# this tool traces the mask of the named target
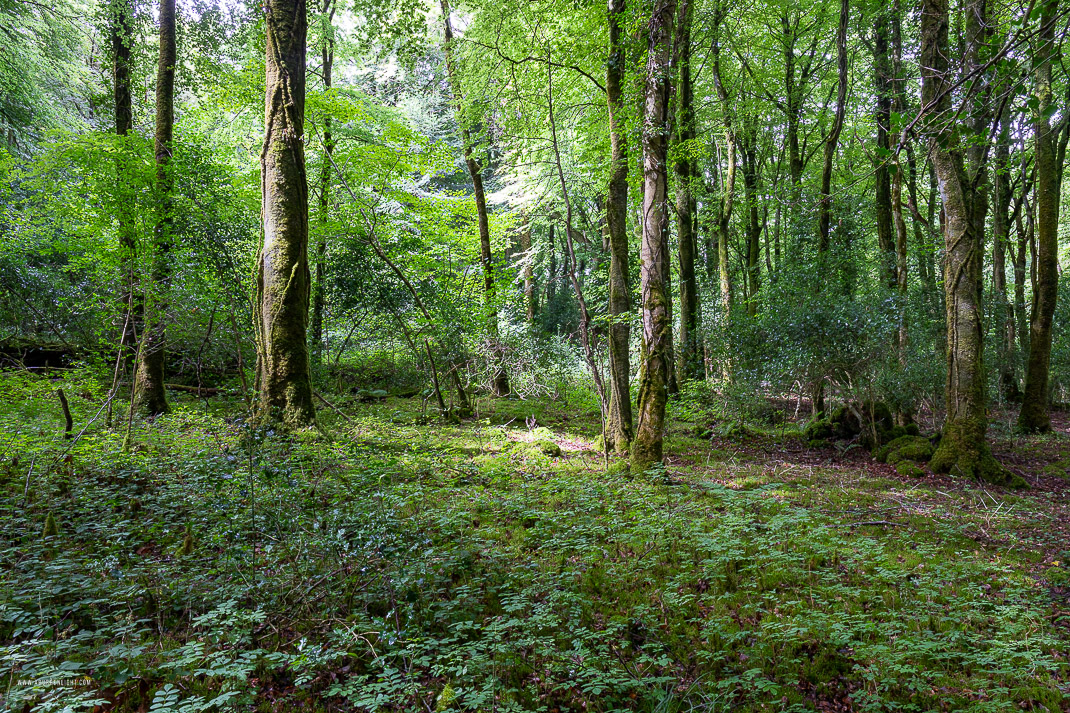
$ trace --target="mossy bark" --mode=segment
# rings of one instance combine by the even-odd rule
[[[1048,399],[1049,371],[1052,342],[1052,325],[1058,294],[1058,231],[1061,173],[1058,167],[1055,134],[1050,124],[1049,114],[1052,103],[1052,62],[1057,3],[1049,0],[1043,6],[1038,44],[1035,54],[1036,78],[1035,93],[1038,109],[1034,118],[1036,175],[1036,275],[1030,324],[1029,348],[1023,401],[1017,424],[1019,430],[1026,432],[1045,432],[1051,430]]]
[[[167,303],[164,299],[170,279],[170,258],[173,222],[172,209],[172,182],[168,169],[172,153],[174,114],[174,81],[177,52],[176,37],[176,13],[175,0],[161,0],[159,7],[160,39],[156,91],[155,154],[157,173],[156,178],[160,204],[156,226],[153,278],[157,297],[145,319],[144,343],[139,351],[133,392],[136,398],[135,407],[150,416],[166,413],[170,410],[165,389],[165,318]]]
[[[649,25],[649,50],[646,70],[643,133],[642,137],[644,176],[643,210],[644,215],[641,251],[641,277],[643,344],[641,361],[637,427],[631,450],[631,463],[634,471],[640,473],[662,460],[664,420],[671,363],[670,341],[672,328],[667,289],[666,236],[669,230],[667,195],[667,157],[666,132],[670,74],[668,70],[671,38],[676,5],[675,0],[655,0]]]
[[[691,28],[693,12],[691,0],[682,0],[679,4],[675,40],[678,75],[675,141],[677,145],[675,168],[675,197],[678,251],[680,321],[679,342],[676,352],[676,372],[679,380],[684,381],[704,378],[704,372],[699,339],[699,294],[695,266],[697,247],[696,237],[697,203],[693,188],[697,181],[697,163],[689,154],[693,150],[690,145],[695,138],[695,118],[693,88],[691,76]]]
[[[729,239],[731,218],[734,205],[734,191],[737,166],[736,157],[736,138],[733,127],[734,117],[733,111],[734,103],[728,92],[722,77],[721,61],[721,36],[726,9],[723,3],[718,3],[715,7],[711,53],[713,60],[713,78],[719,101],[721,105],[725,138],[727,164],[721,183],[721,194],[719,202],[715,204],[717,212],[716,222],[717,265],[719,277],[719,288],[722,325],[726,326],[730,324],[734,301],[730,265]],[[726,359],[723,366],[723,377],[727,380],[731,379],[732,360]]]
[[[308,261],[308,198],[303,136],[304,118],[307,20],[304,0],[266,0],[266,134],[261,159],[263,242],[258,259],[258,281],[259,415],[263,420],[278,421],[295,429],[313,424],[315,420],[307,338],[307,325],[311,282]]]
[[[140,299],[135,296],[137,246],[136,219],[132,212],[134,201],[133,190],[129,175],[131,171],[122,138],[116,156],[116,196],[120,269],[122,274],[121,309],[127,314],[120,339],[123,349],[129,354],[137,345],[137,336],[140,330]],[[131,0],[112,0],[109,6],[113,93],[114,127],[117,136],[126,138],[133,126],[132,78],[133,56],[133,6]]]
[[[606,201],[606,219],[610,257],[608,295],[609,333],[609,397],[603,437],[605,449],[623,455],[628,453],[633,433],[630,381],[631,288],[629,282],[629,250],[626,220],[628,197],[628,163],[627,140],[622,127],[624,66],[625,59],[620,22],[625,9],[625,0],[607,0],[610,53],[606,68],[606,91],[610,118],[611,172]]]
[[[829,250],[831,239],[831,209],[832,205],[831,186],[833,163],[844,122],[847,100],[848,69],[847,56],[847,32],[849,16],[849,7],[848,0],[841,0],[838,27],[836,38],[838,77],[837,103],[832,126],[825,140],[821,178],[821,187],[819,207],[818,250],[823,254]],[[878,228],[884,221],[881,215],[884,211],[881,201],[885,199],[890,211],[890,198],[881,195],[881,191],[888,192],[887,171],[885,167],[882,182],[878,170]],[[878,102],[887,101],[887,92],[882,92],[878,85]],[[887,36],[885,32],[884,39],[884,59],[887,59]],[[879,44],[881,34],[878,28],[877,40]],[[878,133],[882,119],[878,116]],[[890,243],[890,229],[887,231]],[[890,227],[890,217],[887,221]]]
[[[954,127],[949,125],[950,107],[948,53],[948,0],[923,0],[921,29],[922,103],[933,108],[933,120],[929,123],[930,150],[944,210],[943,226],[946,252],[944,274],[947,327],[947,380],[945,389],[946,415],[942,439],[930,463],[933,470],[1005,485],[1015,485],[1014,477],[995,460],[986,441],[987,424],[982,322],[983,314],[980,291],[983,256],[983,229],[987,202],[983,147],[970,147],[968,165]],[[983,0],[972,0],[973,6],[966,8],[966,53],[963,58],[964,72],[977,66],[979,49],[984,37],[985,12]],[[970,129],[982,134],[987,122],[986,88],[982,86],[969,114]]]
[[[324,316],[326,305],[326,256],[327,248],[326,233],[329,216],[333,154],[335,143],[332,132],[332,120],[329,114],[323,118],[322,141],[322,156],[319,203],[320,211],[320,232],[315,247],[315,279],[313,283],[311,326],[312,362],[319,365],[325,348],[324,336]],[[336,11],[332,0],[323,0],[322,11],[326,18],[327,34],[323,41],[321,72],[325,91],[331,91],[334,55],[333,18]]]

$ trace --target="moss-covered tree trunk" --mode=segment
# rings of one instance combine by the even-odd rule
[[[155,152],[157,190],[160,203],[155,232],[155,247],[153,261],[153,278],[156,296],[145,319],[145,333],[139,350],[134,389],[137,407],[146,414],[154,416],[170,411],[165,386],[165,329],[164,320],[167,304],[165,299],[170,279],[169,258],[172,236],[172,183],[168,169],[172,151],[174,115],[174,80],[177,51],[176,40],[176,13],[175,0],[161,0],[159,7],[159,50],[156,91]]]
[[[606,67],[606,89],[610,122],[611,171],[606,200],[606,220],[610,256],[608,310],[610,322],[609,331],[609,368],[610,376],[608,406],[604,432],[604,442],[606,450],[627,454],[632,438],[632,414],[630,388],[630,337],[631,305],[629,250],[626,220],[628,197],[628,150],[623,125],[623,87],[626,57],[623,44],[621,23],[625,9],[625,0],[608,0],[607,7],[609,30],[609,56]]]
[[[695,265],[697,248],[695,224],[697,213],[697,202],[694,191],[697,175],[696,161],[690,155],[695,134],[695,117],[693,87],[691,76],[691,31],[693,4],[690,0],[681,0],[679,4],[675,38],[674,42],[678,74],[677,86],[676,130],[675,193],[678,254],[680,319],[679,342],[676,352],[677,376],[682,381],[703,378],[704,371],[699,342],[699,296]]]
[[[849,7],[848,0],[841,0],[837,33],[836,37],[838,77],[837,88],[837,103],[832,126],[825,140],[821,181],[821,189],[819,205],[818,247],[819,253],[824,254],[829,250],[831,225],[831,184],[833,164],[844,122],[847,98],[848,67],[847,56],[847,29],[849,17]],[[885,33],[884,59],[887,60],[887,37]],[[884,190],[888,189],[886,168]],[[885,124],[885,141],[887,144],[887,124]],[[886,205],[890,205],[890,201],[885,195]],[[878,205],[882,198],[878,194]]]
[[[876,106],[874,116],[876,128],[876,151],[874,156],[875,210],[879,255],[882,262],[882,274],[885,284],[894,288],[897,284],[897,266],[895,249],[891,159],[892,155],[890,139],[892,102],[894,94],[892,61],[890,48],[891,28],[889,8],[882,8],[877,10],[874,26],[873,44],[874,78]]]
[[[116,156],[117,186],[117,215],[121,276],[121,309],[129,315],[120,323],[125,325],[119,341],[127,352],[135,346],[140,322],[140,302],[136,297],[136,273],[137,243],[135,218],[132,212],[134,201],[129,178],[129,169],[124,139],[133,127],[132,81],[133,9],[131,0],[113,0],[109,7],[110,44],[112,59],[114,126],[116,135],[120,137],[120,148]]]
[[[333,169],[333,153],[335,146],[332,131],[332,117],[327,113],[323,118],[322,141],[322,157],[319,200],[320,208],[320,231],[315,248],[315,275],[312,302],[311,327],[312,359],[317,365],[320,361],[325,347],[324,336],[324,316],[326,305],[326,263],[327,241],[326,231],[329,218],[331,183],[331,176]],[[325,90],[330,91],[333,81],[333,67],[335,48],[333,29],[333,18],[335,14],[335,7],[332,0],[323,0],[324,28],[325,35],[322,50],[322,77]]]
[[[992,260],[993,266],[994,320],[997,336],[997,352],[999,356],[999,387],[1003,398],[1009,401],[1021,401],[1021,396],[1016,367],[1015,326],[1012,307],[1008,295],[1006,273],[1007,249],[1010,244],[1011,208],[1010,154],[1009,150],[1010,134],[1008,111],[1004,109],[999,115],[999,129],[995,150],[993,212],[993,237]]]
[[[930,463],[933,470],[1000,484],[1021,484],[1020,479],[1006,471],[993,457],[986,439],[987,425],[985,375],[983,364],[983,315],[980,290],[983,258],[983,220],[978,220],[979,202],[983,203],[983,182],[978,174],[984,167],[975,158],[967,170],[958,133],[966,129],[975,131],[983,125],[984,97],[978,95],[972,103],[969,126],[956,126],[951,110],[950,77],[948,58],[948,0],[923,0],[921,30],[922,104],[930,109],[927,128],[933,163],[943,205],[943,228],[946,252],[944,272],[947,330],[947,379],[945,391],[946,415],[941,441]],[[966,71],[977,62],[977,53],[983,38],[983,0],[972,0],[966,10]]]
[[[642,139],[644,176],[643,215],[643,231],[640,255],[641,263],[641,312],[643,333],[636,432],[631,451],[631,463],[634,472],[642,472],[662,460],[664,422],[671,357],[670,342],[672,327],[667,286],[666,235],[669,230],[667,158],[667,131],[670,78],[669,64],[673,23],[676,9],[676,0],[655,0],[648,28],[648,54],[644,84],[644,109]]]
[[[536,294],[534,278],[532,247],[532,235],[530,218],[525,212],[524,225],[519,235],[520,248],[524,256],[524,265],[522,274],[524,289],[525,317],[528,323],[533,324],[535,319],[536,311]]]
[[[744,116],[742,129],[737,135],[740,145],[741,166],[744,186],[744,200],[746,212],[744,251],[745,266],[744,281],[744,298],[746,302],[746,313],[752,317],[756,316],[758,307],[758,294],[761,288],[760,238],[762,228],[759,218],[759,195],[761,176],[761,165],[759,156],[758,133],[755,117],[748,114]]]
[[[484,293],[487,311],[486,316],[490,352],[493,356],[491,390],[495,396],[504,397],[510,394],[509,380],[501,361],[502,346],[500,340],[493,274],[493,265],[485,191],[482,174],[483,164],[474,154],[471,135],[463,116],[463,106],[460,82],[456,62],[450,6],[448,0],[440,0],[444,26],[444,50],[448,74],[452,88],[456,118],[462,136],[464,159],[472,181],[480,242],[480,251],[484,282]]]
[[[726,326],[730,323],[733,307],[733,292],[729,259],[730,224],[734,202],[734,190],[737,166],[736,157],[736,137],[734,131],[734,104],[723,80],[721,65],[721,34],[726,11],[724,3],[718,3],[715,7],[713,22],[713,35],[711,43],[711,54],[713,62],[713,79],[721,106],[727,164],[721,183],[721,195],[716,207],[717,212],[715,225],[719,282],[719,288],[722,323]],[[731,362],[726,360],[723,376],[727,379],[731,377]]]
[[[259,411],[261,419],[281,422],[290,427],[310,426],[315,420],[307,338],[307,325],[311,282],[308,261],[308,200],[304,145],[304,120],[307,18],[304,0],[266,0],[266,56],[265,139],[261,159],[263,242],[258,258],[257,299],[258,303]]]
[[[1030,323],[1029,347],[1023,400],[1017,426],[1023,432],[1045,432],[1051,429],[1048,398],[1049,370],[1052,341],[1052,325],[1058,293],[1058,230],[1061,172],[1058,166],[1055,136],[1049,117],[1052,104],[1052,67],[1057,1],[1048,0],[1043,7],[1037,48],[1034,55],[1036,112],[1034,117],[1036,176],[1036,274]]]

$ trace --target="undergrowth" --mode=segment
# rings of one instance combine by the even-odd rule
[[[124,424],[105,430],[101,416],[75,443],[65,440],[50,380],[7,373],[0,377],[0,646],[7,707],[39,711],[146,710],[581,711],[1066,710],[1068,705],[1067,616],[1057,595],[1067,584],[1065,562],[1041,562],[1029,549],[995,544],[982,549],[970,535],[982,513],[914,507],[895,520],[871,515],[894,496],[921,503],[927,487],[859,478],[849,484],[832,471],[769,468],[676,434],[669,445],[691,455],[661,472],[629,475],[591,449],[598,424],[543,401],[481,401],[479,418],[456,426],[423,423],[420,400],[337,404],[349,420],[321,411],[322,434],[284,436],[247,425],[238,401],[179,401],[173,414],[153,423],[133,422],[131,449],[123,453]],[[102,408],[106,391],[89,376],[75,373],[65,381],[78,431]],[[1018,497],[996,523],[1033,525],[1041,515]],[[557,457],[536,446],[548,435],[565,450]]]

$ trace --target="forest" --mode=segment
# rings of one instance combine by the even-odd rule
[[[1061,200],[1070,134],[1070,1],[1053,0],[0,0],[0,708],[27,713],[388,712],[1070,711],[1070,276],[1070,216]]]

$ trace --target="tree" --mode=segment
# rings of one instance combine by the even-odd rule
[[[487,323],[493,351],[500,348],[498,332],[498,315],[495,303],[492,255],[485,191],[482,174],[483,164],[475,155],[470,131],[463,116],[463,102],[454,45],[454,37],[448,0],[441,0],[445,39],[444,48],[448,73],[452,87],[456,117],[462,135],[464,159],[471,178],[476,206],[484,282],[484,292],[487,304]],[[507,396],[510,392],[508,377],[503,367],[495,363],[491,386],[493,394],[500,397]]]
[[[316,242],[315,259],[315,274],[311,321],[312,357],[318,364],[324,347],[324,313],[326,305],[326,261],[327,241],[325,228]],[[329,217],[330,195],[333,155],[335,144],[332,133],[332,116],[328,113],[323,117],[322,140],[322,160],[320,182],[320,219],[324,229]],[[335,57],[335,46],[333,22],[335,11],[333,0],[323,0],[323,11],[324,36],[322,40],[322,65],[321,72],[325,92],[329,92],[332,86],[332,76]]]
[[[258,259],[257,294],[257,323],[259,410],[261,419],[280,422],[291,427],[309,426],[315,421],[307,338],[310,280],[308,260],[308,198],[304,148],[304,121],[307,19],[304,0],[268,0],[265,4],[266,24],[266,84],[265,137],[261,158],[263,240]]]
[[[824,144],[824,158],[821,176],[821,190],[819,208],[819,237],[818,248],[820,254],[828,251],[830,244],[831,214],[831,182],[833,163],[844,121],[847,101],[847,30],[849,18],[849,0],[841,0],[838,28],[836,37],[838,78],[837,101],[833,124]],[[887,141],[887,132],[884,139]]]
[[[1048,0],[1043,6],[1036,50],[1034,54],[1036,107],[1034,119],[1034,131],[1036,174],[1036,275],[1030,324],[1030,336],[1023,402],[1017,424],[1023,432],[1045,432],[1051,429],[1048,399],[1049,366],[1052,342],[1052,324],[1058,293],[1058,232],[1061,174],[1057,160],[1055,133],[1049,120],[1054,108],[1052,97],[1052,65],[1054,57],[1054,28],[1058,3],[1053,0]]]
[[[606,92],[609,114],[611,157],[610,178],[606,198],[606,222],[610,255],[608,294],[609,342],[609,367],[610,377],[608,406],[604,431],[604,447],[622,454],[627,453],[632,437],[632,416],[630,386],[630,324],[632,308],[631,299],[628,234],[626,221],[628,205],[628,149],[623,127],[623,90],[626,56],[623,44],[621,24],[625,8],[625,0],[608,0],[607,11],[609,30],[609,56],[606,66]]]
[[[151,305],[151,314],[146,315],[145,330],[139,350],[136,375],[133,389],[138,407],[147,414],[155,416],[170,411],[165,386],[165,329],[163,321],[166,304],[162,299],[171,275],[168,264],[173,223],[172,216],[172,184],[167,167],[171,159],[174,118],[174,82],[177,50],[176,43],[176,15],[175,0],[161,0],[159,14],[160,40],[156,92],[155,156],[160,209],[155,231],[154,269],[153,274],[157,297],[156,303]]]
[[[982,86],[977,89],[970,106],[967,126],[956,126],[951,109],[950,71],[948,57],[948,0],[923,0],[921,26],[922,103],[929,120],[929,146],[943,204],[943,229],[946,252],[944,271],[947,325],[947,380],[945,390],[946,415],[941,440],[929,465],[937,472],[947,472],[1001,484],[1019,484],[1020,478],[1009,473],[993,457],[986,439],[987,425],[985,375],[983,360],[981,284],[985,198],[983,153],[971,147],[968,165],[959,135],[962,130],[984,134],[988,111]],[[979,66],[986,6],[984,0],[970,0],[966,7],[966,47],[962,70],[980,84],[985,80],[978,74],[969,74]]]
[[[643,230],[640,254],[642,339],[637,425],[631,452],[631,466],[634,471],[643,472],[662,459],[664,421],[671,356],[670,342],[672,327],[667,284],[666,236],[669,229],[667,197],[667,140],[668,106],[671,80],[669,72],[673,23],[676,10],[676,0],[655,0],[648,26],[648,56],[644,81],[643,154]]]
[[[696,241],[697,203],[694,191],[697,176],[696,163],[691,154],[695,137],[695,117],[693,85],[691,75],[691,31],[693,8],[692,0],[680,0],[674,42],[678,75],[677,90],[675,145],[676,213],[679,276],[680,336],[677,351],[677,376],[682,380],[701,378],[704,374],[699,349],[699,294],[695,268],[697,245]]]

